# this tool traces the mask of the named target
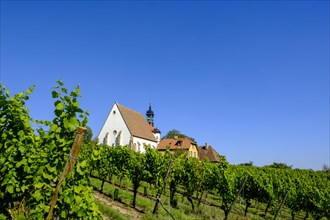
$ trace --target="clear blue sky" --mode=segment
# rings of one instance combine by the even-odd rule
[[[330,164],[329,139],[329,1],[296,1],[124,1],[1,1],[1,81],[13,94],[22,91],[35,83],[36,89],[28,103],[33,119],[52,119],[53,103],[51,91],[57,79],[61,79],[69,89],[80,83],[82,96],[81,105],[90,112],[89,125],[96,137],[114,101],[144,114],[150,101],[155,112],[155,124],[164,134],[172,129],[178,129],[183,133],[195,138],[200,145],[206,142],[211,145],[221,154],[225,155],[230,163],[236,164],[252,161],[258,166],[279,162],[287,163],[295,168],[321,169],[323,164]]]

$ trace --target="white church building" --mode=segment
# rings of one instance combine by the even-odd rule
[[[157,148],[157,146],[160,141],[160,131],[154,127],[154,113],[151,108],[151,104],[146,114],[146,121],[142,114],[126,107],[115,102],[98,136],[98,143],[112,146],[116,146],[120,145],[123,146],[127,145],[134,151],[141,152],[141,153],[145,152],[145,145],[149,145],[153,148]]]

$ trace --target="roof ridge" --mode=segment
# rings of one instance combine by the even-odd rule
[[[123,118],[125,123],[131,134],[131,135],[142,138],[152,141],[157,142],[157,141],[151,130],[150,130],[148,122],[146,121],[145,120],[142,114],[136,111],[122,105],[116,102],[116,104]]]

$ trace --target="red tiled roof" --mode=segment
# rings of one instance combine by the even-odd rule
[[[158,142],[157,141],[152,132],[152,128],[153,128],[144,118],[141,114],[135,111],[116,103],[117,106],[129,130],[133,136],[142,138],[156,142]]]
[[[201,146],[197,147],[199,158],[201,160],[205,160],[206,158],[211,162],[220,162],[219,155],[214,148],[209,145],[207,146]]]
[[[155,128],[150,124],[148,123],[147,122],[149,130],[152,132],[153,132]]]
[[[190,139],[186,138],[180,138],[176,139],[165,139],[161,140],[159,144],[158,145],[157,149],[160,150],[166,150],[167,146],[168,148],[169,146],[170,150],[188,150],[193,143]]]

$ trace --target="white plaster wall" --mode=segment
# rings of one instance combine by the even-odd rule
[[[159,144],[160,140],[160,133],[153,133],[153,134],[155,137],[157,141],[157,146]]]
[[[120,145],[124,146],[125,145],[129,145],[131,135],[117,106],[115,102],[98,136],[98,142],[99,144],[104,143],[103,141],[108,131],[108,136],[107,141],[105,144],[112,146],[117,144],[115,142],[121,130],[121,138]],[[115,135],[114,132],[116,129],[117,133]]]
[[[149,145],[153,148],[157,148],[157,143],[153,141],[151,141],[141,138],[137,137],[133,137],[133,144],[135,147],[136,148],[132,147],[131,148],[131,149],[138,152],[138,144],[140,144],[140,151],[141,153],[145,153],[145,149],[144,145]]]

